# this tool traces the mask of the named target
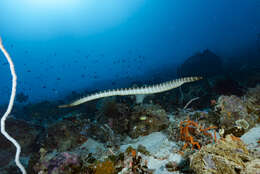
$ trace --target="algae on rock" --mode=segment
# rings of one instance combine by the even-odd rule
[[[222,174],[227,173],[231,174],[244,173],[249,172],[247,167],[250,163],[252,165],[255,158],[252,154],[250,154],[245,144],[238,138],[231,135],[227,135],[225,139],[221,139],[215,144],[210,144],[201,148],[201,150],[195,153],[191,156],[191,160],[190,167],[194,170],[196,174]],[[253,168],[252,171],[256,171]]]

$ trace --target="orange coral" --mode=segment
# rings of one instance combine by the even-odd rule
[[[131,151],[132,157],[136,157],[136,150],[132,149],[134,150]]]
[[[211,126],[207,128],[202,128],[202,126],[200,126],[194,121],[190,120],[180,121],[180,130],[181,140],[185,141],[186,142],[183,147],[182,149],[186,149],[189,144],[193,145],[192,146],[192,150],[193,150],[195,146],[199,149],[200,149],[200,144],[198,142],[194,141],[194,139],[191,134],[191,132],[195,132],[197,129],[199,132],[203,132],[204,135],[211,136],[213,140],[213,138],[212,135],[210,133],[206,132],[211,129],[215,129],[218,127],[214,126]],[[216,141],[216,132],[214,132],[214,133],[215,143]]]

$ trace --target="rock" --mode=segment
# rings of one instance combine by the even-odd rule
[[[246,100],[247,108],[248,108],[248,112],[254,114],[260,114],[260,85],[258,85],[254,88],[249,88],[249,89],[245,96]]]
[[[47,150],[51,150],[56,149],[61,152],[69,150],[75,147],[79,146],[84,143],[87,139],[84,135],[80,134],[81,130],[81,122],[75,119],[71,119],[73,120],[64,120],[48,127],[47,131],[47,135],[44,140],[44,146]]]
[[[6,121],[6,131],[14,138],[15,138],[22,148],[22,150],[21,157],[28,156],[32,153],[34,152],[35,148],[37,148],[37,137],[40,131],[40,128],[32,125],[24,121],[11,118]],[[0,168],[4,167],[14,160],[15,154],[15,146],[10,142],[1,134],[0,135]]]
[[[244,171],[240,173],[243,174],[260,174],[260,159],[256,159],[252,161],[251,160],[248,164],[247,162],[247,165]]]
[[[164,109],[162,109],[159,105],[155,105],[149,104],[150,105],[135,106],[134,109],[130,118],[129,129],[129,133],[130,137],[135,138],[139,136],[143,136],[148,135],[153,132],[157,132],[162,130],[168,127],[169,123],[169,122],[167,114]]]
[[[217,55],[210,51],[210,50],[207,49],[202,52],[203,53],[198,53],[188,58],[180,67],[178,71],[179,76],[183,77],[188,76],[195,76],[193,75],[199,76],[208,77],[212,76],[217,75],[221,72],[222,72],[222,63],[221,59]]]
[[[103,144],[96,141],[90,138],[78,148],[87,150],[88,153],[94,154],[94,156],[102,151],[105,151],[105,148]]]
[[[78,155],[68,152],[62,152],[62,153],[52,156],[52,154],[49,156],[48,154],[40,159],[38,163],[34,166],[34,172],[40,173],[43,174],[57,174],[62,173],[67,174],[71,174],[82,171],[81,170],[81,163],[79,159]]]
[[[231,133],[236,136],[240,137],[257,123],[257,116],[253,114],[249,114],[248,111],[246,102],[237,96],[232,95],[230,96],[220,96],[218,99],[217,104],[215,107],[215,111],[220,113],[219,114],[219,128],[224,129],[225,132],[224,135],[231,134]]]
[[[252,152],[253,150],[254,155],[258,158],[260,158],[260,144],[258,142],[260,139],[260,125],[257,125],[257,126],[251,129],[240,138],[243,140],[243,141]]]
[[[255,162],[252,162],[255,160],[254,155],[250,154],[245,144],[238,138],[231,135],[228,135],[225,139],[221,139],[217,141],[217,143],[213,145],[211,144],[202,147],[200,151],[198,151],[191,156],[191,160],[190,167],[194,170],[196,174],[209,174],[216,173],[214,174],[223,173],[227,173],[231,174],[244,173],[248,170],[248,164],[255,166]]]

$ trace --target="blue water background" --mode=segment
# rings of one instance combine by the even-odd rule
[[[257,47],[257,35],[260,31],[260,0],[220,0],[216,1],[202,0],[94,0],[58,0],[54,1],[48,0],[43,1],[27,0],[0,0],[0,35],[6,48],[13,59],[18,77],[17,92],[27,94],[30,102],[61,99],[73,91],[91,90],[98,90],[127,87],[135,83],[155,83],[176,78],[176,67],[195,53],[208,48],[223,59],[234,57]],[[7,103],[10,94],[11,84],[11,77],[5,58],[0,53],[0,103]]]

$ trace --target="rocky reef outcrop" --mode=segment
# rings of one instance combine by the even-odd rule
[[[222,66],[222,61],[219,56],[218,56],[214,53],[208,49],[207,49],[200,53],[198,53],[190,57],[179,67],[178,71],[178,75],[182,77],[190,76],[194,76],[194,75],[206,77],[214,76],[219,74],[223,71]]]

